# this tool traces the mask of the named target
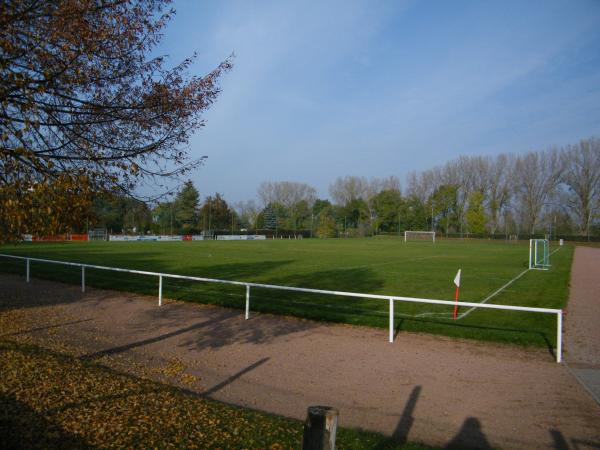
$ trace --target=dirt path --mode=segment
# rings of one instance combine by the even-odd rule
[[[575,375],[590,392],[600,405],[600,248],[577,247],[572,269],[570,295],[566,326],[566,338],[565,342],[566,352],[565,360]]]
[[[176,362],[187,377],[186,388],[226,402],[302,419],[308,405],[327,404],[340,409],[340,425],[374,430],[395,436],[399,441],[412,440],[441,446],[483,448],[600,448],[600,408],[562,365],[557,364],[546,349],[529,350],[402,332],[394,344],[388,343],[386,330],[327,324],[258,314],[246,322],[241,311],[173,302],[158,308],[154,298],[97,290],[82,295],[78,287],[36,280],[27,286],[21,277],[0,276],[0,304],[29,307],[5,310],[7,323],[32,320],[26,330],[0,334],[7,338],[25,338],[49,345],[54,342],[84,358],[139,373],[140,367],[169,368]],[[150,376],[160,377],[155,369]],[[40,316],[46,325],[39,326]]]

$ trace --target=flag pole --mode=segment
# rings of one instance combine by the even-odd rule
[[[455,290],[455,302],[453,314],[453,319],[455,320],[457,319],[457,315],[459,295],[460,282],[461,274],[461,269],[459,269],[454,279],[454,283],[456,287]]]
[[[457,316],[457,311],[458,307],[457,303],[459,298],[459,288],[460,287],[456,286],[455,291],[455,303],[453,315],[453,319],[456,320]]]

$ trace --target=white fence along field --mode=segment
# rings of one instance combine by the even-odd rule
[[[158,300],[158,306],[162,306],[163,301],[163,278],[167,278],[212,283],[217,283],[241,286],[246,287],[245,310],[245,319],[249,319],[250,313],[250,291],[252,287],[259,288],[347,297],[358,298],[367,298],[377,300],[385,300],[389,302],[389,342],[394,343],[394,305],[395,301],[441,305],[445,305],[453,309],[455,305],[462,307],[483,308],[501,310],[528,312],[542,314],[555,314],[557,319],[556,360],[559,364],[562,359],[562,322],[563,310],[559,309],[519,306],[459,301],[459,302],[443,300],[373,294],[304,288],[237,281],[155,272],[70,262],[4,254],[0,254],[0,257],[11,258],[26,261],[26,282],[30,281],[30,261],[79,267],[81,268],[81,290],[85,293],[85,268],[145,275],[158,277],[159,281]]]

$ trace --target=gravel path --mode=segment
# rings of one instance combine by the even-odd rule
[[[452,448],[600,448],[600,408],[564,366],[556,363],[547,349],[527,349],[401,332],[393,344],[387,343],[387,330],[327,324],[268,315],[255,315],[248,321],[243,320],[243,311],[169,301],[159,309],[154,298],[92,289],[83,295],[78,287],[37,280],[26,286],[21,277],[1,275],[0,305],[28,305],[22,309],[8,309],[13,315],[44,317],[53,324],[46,327],[34,326],[13,335],[48,343],[58,339],[79,356],[118,368],[139,373],[141,367],[156,369],[177,362],[188,376],[185,388],[226,402],[302,419],[308,405],[323,404],[335,406],[340,410],[340,425],[375,430],[394,436],[400,441],[411,440]],[[597,356],[595,344],[583,351],[581,344],[591,338],[577,325],[578,332],[567,340],[568,358],[580,358],[579,354]],[[578,305],[571,305],[567,326],[570,333]],[[600,265],[583,264],[582,270],[599,271]],[[597,340],[597,328],[591,324],[591,337]],[[578,249],[575,260],[577,265],[583,252]]]
[[[576,377],[600,405],[600,248],[578,247],[576,249],[571,278],[570,298],[566,323],[566,338],[565,342],[566,352],[566,363]]]

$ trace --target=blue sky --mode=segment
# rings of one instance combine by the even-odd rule
[[[430,168],[461,155],[518,153],[577,142],[581,137],[600,136],[600,1],[390,1],[210,2],[175,0],[176,16],[167,28],[158,52],[169,56],[174,64],[195,52],[199,54],[191,73],[203,75],[234,51],[234,69],[222,79],[222,94],[205,117],[207,126],[196,133],[191,142],[192,156],[209,155],[207,164],[190,176],[203,196],[218,192],[231,202],[256,198],[256,189],[262,181],[299,181],[314,186],[321,197],[328,197],[328,186],[337,176],[358,175],[369,177],[404,176],[410,171]]]

